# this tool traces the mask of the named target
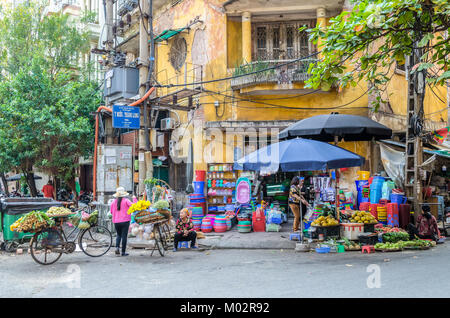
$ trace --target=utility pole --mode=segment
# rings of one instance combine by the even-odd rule
[[[146,178],[148,179],[153,177],[153,166],[151,149],[149,123],[152,121],[149,115],[150,111],[147,107],[149,101],[145,100],[144,103],[144,128],[146,141],[145,152]],[[149,12],[148,19],[148,24],[150,40],[150,55],[148,71],[147,75],[147,79],[145,83],[145,91],[149,91],[150,87],[151,78],[153,73],[155,57],[154,43],[153,24],[153,0],[149,0],[148,5],[149,5],[148,12]],[[148,46],[148,42],[147,40],[146,49]],[[151,110],[151,104],[150,107]]]
[[[142,98],[149,89],[148,79],[150,75],[149,70],[149,52],[148,45],[149,41],[148,36],[148,19],[149,15],[146,13],[151,11],[150,3],[146,1],[143,1],[139,3],[141,7],[142,14],[140,18],[139,35],[139,93]],[[144,180],[152,177],[152,159],[150,145],[150,139],[148,125],[148,117],[147,100],[144,100],[142,106],[141,118],[143,123],[144,129],[139,129],[139,194],[143,193],[145,189]]]
[[[420,62],[420,58],[424,51],[418,47],[418,40],[414,44],[412,55],[408,57],[407,69],[408,83],[407,118],[407,123],[405,155],[406,162],[405,165],[405,180],[406,194],[409,199],[413,201],[414,216],[416,220],[421,211],[422,195],[422,185],[421,166],[423,162],[423,145],[420,135],[422,128],[424,116],[423,115],[423,107],[425,92],[425,71],[411,73],[413,66]]]

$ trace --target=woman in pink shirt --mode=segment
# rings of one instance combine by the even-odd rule
[[[126,253],[126,248],[128,232],[131,219],[131,216],[127,213],[130,206],[138,200],[133,195],[133,203],[126,197],[130,195],[127,193],[123,187],[116,188],[116,192],[113,196],[116,198],[111,204],[110,210],[112,217],[112,221],[114,224],[117,233],[116,242],[116,249],[115,254],[120,256],[120,242],[122,242],[122,256],[127,256],[130,255]]]

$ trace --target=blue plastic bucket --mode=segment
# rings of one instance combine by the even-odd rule
[[[205,182],[203,181],[195,181],[193,182],[194,188],[194,193],[199,194],[204,194],[204,188]]]
[[[403,195],[395,193],[391,193],[390,198],[391,203],[404,204],[407,202],[407,198]]]

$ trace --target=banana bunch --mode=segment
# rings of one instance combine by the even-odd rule
[[[151,203],[150,201],[141,200],[131,205],[127,213],[130,214],[131,214],[137,211],[147,210],[150,207]]]

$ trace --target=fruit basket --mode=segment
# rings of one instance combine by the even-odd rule
[[[152,212],[145,210],[138,212],[135,216],[135,220],[136,222],[141,224],[146,223],[150,223],[162,220],[167,218],[165,216],[159,213]]]

